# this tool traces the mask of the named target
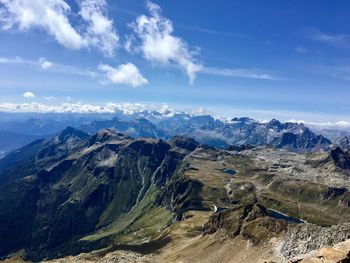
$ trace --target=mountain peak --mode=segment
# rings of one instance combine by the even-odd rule
[[[175,136],[168,142],[173,146],[175,146],[179,148],[185,149],[191,151],[192,151],[197,148],[197,147],[199,144],[198,142],[191,138],[184,136]]]
[[[105,128],[107,129],[102,129],[95,134],[91,139],[91,143],[95,143],[98,142],[102,143],[111,140],[118,140],[126,137],[124,134],[120,133],[118,133],[115,129],[109,128]]]
[[[241,122],[245,123],[250,122],[255,122],[255,120],[248,117],[235,117],[230,121],[237,122]]]
[[[340,147],[336,147],[331,150],[330,155],[331,159],[332,159],[336,166],[342,169],[350,169],[350,152],[348,151],[343,151]]]
[[[346,151],[346,150],[350,150],[350,136],[344,136],[339,138],[338,138],[334,141],[334,145],[338,146],[339,147],[343,150]]]
[[[274,125],[281,125],[281,122],[280,121],[276,119],[272,119],[269,123],[269,124]]]
[[[64,143],[68,141],[72,137],[83,140],[89,137],[89,135],[81,131],[70,126],[67,127],[55,136],[55,140],[61,143]]]

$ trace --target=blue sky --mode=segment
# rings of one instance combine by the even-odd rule
[[[92,0],[66,1],[62,0],[43,1],[37,0],[0,0],[0,88],[1,92],[0,103],[37,103],[58,105],[64,103],[82,102],[93,104],[103,104],[109,102],[165,103],[183,108],[202,107],[226,116],[245,115],[261,119],[275,117],[284,120],[294,119],[321,122],[350,121],[350,20],[350,2],[345,0],[299,1],[257,0],[233,1],[168,0],[148,2],[144,1],[120,0],[116,1]]]

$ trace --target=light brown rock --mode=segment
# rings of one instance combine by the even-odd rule
[[[305,255],[296,257],[291,260],[290,263],[346,263],[350,262],[350,239],[348,240],[337,244],[332,247],[324,247],[318,250],[313,251]]]

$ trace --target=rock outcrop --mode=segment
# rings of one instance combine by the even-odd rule
[[[348,241],[341,242],[333,246],[330,246],[324,247],[318,250],[313,251],[305,255],[297,256],[291,259],[289,263],[346,263],[350,262],[350,240],[346,240]]]
[[[286,221],[278,220],[269,216],[269,214],[266,208],[260,205],[254,204],[247,204],[216,213],[210,218],[208,223],[204,225],[204,235],[210,235],[215,233],[227,235],[228,237],[233,238],[240,235],[256,244],[258,244],[268,240],[273,237],[277,236],[287,230],[288,223]]]
[[[323,227],[311,224],[303,224],[290,228],[286,236],[281,252],[285,258],[292,258],[300,254],[304,254],[308,253],[313,250],[319,249],[325,246],[332,246],[338,243],[346,240],[350,238],[350,223],[345,223],[345,224],[330,226],[332,227]]]

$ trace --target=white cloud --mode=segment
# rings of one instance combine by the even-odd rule
[[[97,47],[101,49],[103,53],[109,56],[113,56],[116,48],[119,46],[119,37],[115,30],[113,26],[113,21],[106,16],[107,4],[105,0],[83,0],[81,3],[81,7],[80,14],[85,21],[86,21],[88,25],[86,34],[85,38],[88,43],[93,46]]]
[[[41,68],[45,70],[51,68],[53,65],[53,63],[49,61],[45,58],[40,58],[38,61]]]
[[[26,91],[28,92],[23,93],[23,97],[26,98],[35,98],[35,96],[32,92]]]
[[[5,112],[40,112],[44,113],[48,112],[65,113],[111,113],[122,112],[126,114],[133,114],[137,112],[141,112],[145,110],[151,110],[158,111],[164,113],[175,112],[175,110],[171,108],[167,105],[162,104],[162,105],[151,104],[129,103],[117,104],[109,102],[104,105],[96,105],[81,103],[63,103],[59,105],[51,105],[33,102],[31,103],[24,103],[20,104],[12,103],[0,103],[0,111]]]
[[[24,59],[20,57],[11,58],[5,57],[0,57],[0,64],[4,64],[15,65],[17,64],[22,65],[26,65],[34,67],[48,71],[53,72],[81,76],[85,76],[93,78],[97,77],[97,73],[93,71],[86,69],[82,69],[74,66],[61,64],[52,62],[48,60],[45,58],[39,58],[38,60],[34,60]]]
[[[61,44],[67,48],[74,49],[79,49],[84,45],[84,41],[77,31],[72,27],[68,19],[68,15],[70,12],[70,7],[64,0],[50,0],[46,1],[36,0],[0,0],[4,7],[1,9],[2,15],[3,29],[7,30],[14,27],[18,27],[19,30],[24,31],[34,28],[39,28],[45,30],[48,34],[52,36]]]
[[[200,72],[204,74],[214,75],[221,76],[232,77],[245,78],[256,79],[271,80],[275,80],[279,79],[278,77],[266,71],[259,69],[235,69],[219,68],[207,67],[203,67]]]
[[[233,69],[209,67],[206,67],[197,61],[195,57],[197,52],[196,50],[191,50],[186,42],[179,37],[173,35],[173,25],[170,20],[162,16],[162,10],[158,5],[148,1],[147,6],[149,12],[149,16],[143,15],[139,16],[130,26],[135,33],[127,37],[123,47],[129,52],[141,53],[146,60],[163,65],[176,65],[184,69],[192,84],[198,73],[221,76],[246,78],[271,80],[280,79],[269,72],[259,69],[240,69],[242,68]]]
[[[99,70],[105,73],[107,81],[110,83],[117,84],[121,84],[128,85],[134,87],[142,86],[143,85],[148,84],[148,80],[144,78],[138,69],[135,65],[131,63],[126,63],[128,64],[124,64],[117,66],[119,67],[114,68],[108,65],[104,64],[99,65]]]
[[[113,28],[113,23],[105,14],[106,4],[105,0],[85,0],[81,1],[81,9],[79,13],[82,18],[82,23],[77,25],[75,29],[68,18],[77,14],[72,13],[71,8],[64,0],[49,0],[45,1],[39,0],[0,0],[1,7],[0,8],[0,24],[3,30],[7,30],[15,28],[21,31],[28,31],[32,29],[39,29],[44,31],[49,35],[55,38],[57,42],[69,49],[77,50],[86,47],[94,47],[100,49],[104,54],[113,55],[119,40],[118,36]]]
[[[68,74],[86,77],[90,77],[91,79],[96,80],[104,78],[106,83],[120,84],[129,85],[127,86],[137,87],[148,84],[148,80],[144,77],[136,66],[132,63],[122,64],[115,68],[106,64],[101,64],[97,67],[100,72],[86,69],[82,69],[74,66],[61,64],[52,62],[44,58],[40,58],[37,60],[32,60],[24,59],[20,57],[10,58],[4,57],[0,57],[0,64],[6,64],[15,65],[13,64],[27,65],[35,68],[44,70],[50,72]],[[67,101],[71,100],[67,96]]]
[[[211,35],[220,36],[232,37],[240,39],[244,39],[248,38],[246,35],[242,34],[239,33],[218,31],[210,29],[194,26],[181,25],[177,25],[177,28],[181,28],[187,30],[195,32],[203,33]]]
[[[345,120],[337,121],[331,121],[321,122],[309,121],[301,120],[291,119],[287,121],[289,122],[302,123],[306,125],[322,128],[350,128],[350,121],[343,121]]]
[[[322,43],[338,47],[349,48],[350,46],[350,35],[348,34],[328,34],[315,29],[313,29],[307,34],[307,38],[311,39],[315,41],[322,42]]]
[[[12,65],[19,64],[36,65],[37,63],[36,61],[26,60],[18,56],[12,58],[10,57],[0,57],[0,64],[8,64]]]
[[[197,74],[203,66],[197,62],[195,58],[195,52],[190,50],[186,42],[182,39],[173,35],[173,31],[174,31],[172,22],[168,19],[162,16],[160,7],[154,3],[147,1],[147,7],[150,14],[149,16],[143,15],[138,17],[130,26],[133,30],[135,34],[128,38],[126,44],[127,50],[131,50],[132,46],[136,52],[140,52],[144,58],[154,63],[158,63],[163,65],[174,64],[179,66],[184,69],[190,80],[190,82],[193,82]],[[134,42],[131,45],[130,41]]]

